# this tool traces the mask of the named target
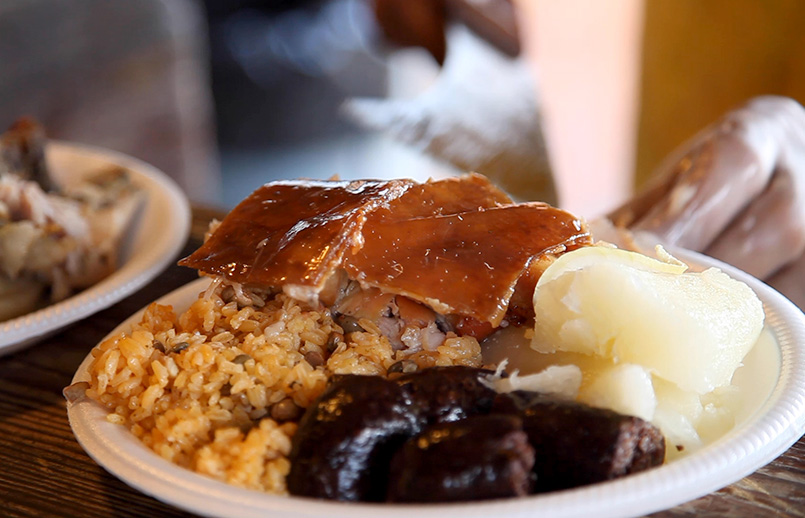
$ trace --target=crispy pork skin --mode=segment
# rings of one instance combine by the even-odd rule
[[[444,315],[452,314],[497,326],[503,321],[520,278],[527,274],[526,292],[535,283],[533,265],[545,258],[592,243],[585,222],[568,213],[541,203],[512,204],[507,196],[478,174],[419,184],[406,180],[341,182],[285,181],[268,184],[255,191],[225,218],[204,245],[179,263],[239,283],[281,288],[296,299],[318,302],[321,294],[332,292],[333,279],[341,279],[341,271],[365,288],[376,288],[385,293],[404,296],[421,303]]]
[[[368,214],[377,206],[399,196],[412,185],[411,181],[398,180],[389,182],[371,181],[339,182],[290,181],[268,184],[258,189],[232,210],[203,245],[179,263],[207,273],[219,275],[239,283],[278,287],[296,288],[305,293],[301,298],[315,298],[339,266],[347,250],[360,246],[360,231]]]

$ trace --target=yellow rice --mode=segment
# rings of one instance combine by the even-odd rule
[[[434,351],[393,351],[389,342],[371,322],[359,322],[365,331],[345,335],[324,307],[309,307],[284,295],[244,290],[219,283],[202,295],[185,311],[177,315],[171,306],[151,304],[140,322],[128,333],[110,337],[92,351],[91,380],[87,394],[110,409],[108,421],[126,426],[157,454],[181,466],[237,486],[286,495],[285,477],[291,467],[288,458],[296,425],[295,421],[278,422],[270,417],[272,406],[288,398],[304,410],[324,390],[329,375],[346,373],[384,375],[395,362],[408,358],[421,367],[449,365],[481,366],[481,349],[475,338],[451,335]]]

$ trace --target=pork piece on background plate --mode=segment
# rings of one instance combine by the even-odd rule
[[[122,239],[144,201],[144,192],[132,183],[127,172],[119,167],[90,174],[76,171],[77,180],[68,186],[62,186],[52,176],[46,160],[45,147],[47,141],[43,128],[31,119],[21,119],[0,136],[0,320],[12,318],[33,310],[50,302],[56,302],[96,283],[116,270]]]

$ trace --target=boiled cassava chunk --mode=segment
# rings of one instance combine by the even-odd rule
[[[610,358],[613,362],[640,365],[656,376],[672,382],[683,390],[703,394],[730,383],[732,375],[759,336],[764,320],[762,304],[749,287],[714,268],[698,273],[688,273],[684,265],[671,259],[662,261],[632,252],[606,247],[587,247],[563,255],[550,266],[539,280],[534,296],[536,322],[532,347],[541,352],[570,351]]]

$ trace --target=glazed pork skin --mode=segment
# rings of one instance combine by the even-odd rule
[[[414,183],[400,180],[387,182],[371,181],[339,182],[287,181],[270,183],[259,188],[232,210],[202,246],[179,264],[197,269],[205,273],[224,277],[234,282],[271,287],[284,287],[299,299],[315,300],[319,292],[340,265],[348,249],[360,246],[360,231],[368,214],[377,206],[400,196]]]
[[[422,303],[442,314],[453,314],[498,326],[504,317],[519,279],[542,257],[590,244],[590,236],[583,221],[561,210],[540,203],[510,204],[508,197],[479,175],[470,175],[421,184],[408,180],[340,182],[277,182],[263,186],[241,203],[225,218],[203,246],[179,263],[238,283],[280,288],[298,300],[318,302],[320,293],[343,270],[363,286],[405,296]]]
[[[504,318],[517,283],[535,257],[550,254],[559,254],[589,242],[589,237],[580,221],[568,213],[541,203],[534,202],[483,209],[471,212],[401,220],[394,218],[373,218],[364,226],[362,247],[344,261],[349,276],[364,284],[403,295],[427,305],[440,313],[467,316],[497,327]]]

